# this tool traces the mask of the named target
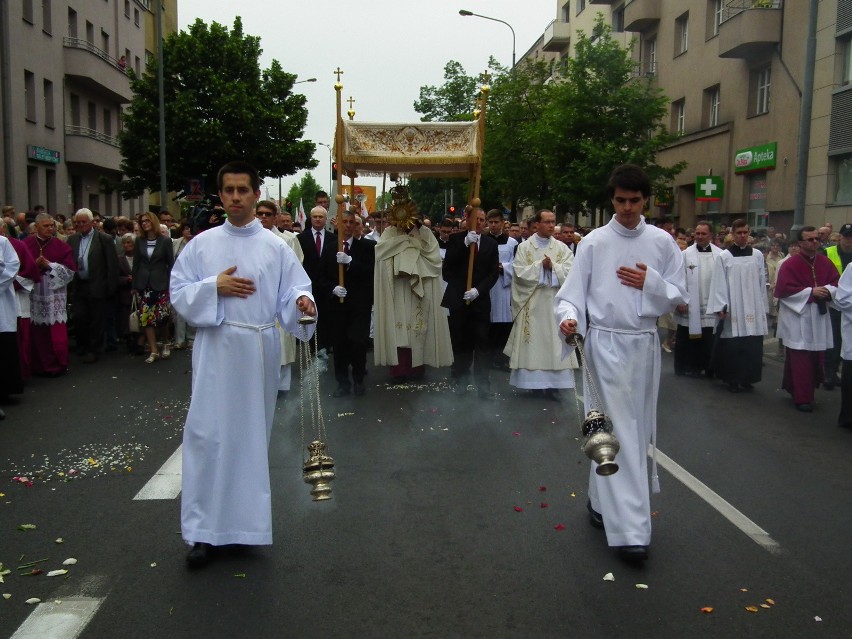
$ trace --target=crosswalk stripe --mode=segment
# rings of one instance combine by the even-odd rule
[[[182,463],[182,444],[176,450],[156,473],[135,496],[133,500],[165,500],[174,499],[181,493]]]

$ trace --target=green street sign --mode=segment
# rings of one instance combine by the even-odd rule
[[[719,201],[723,198],[724,192],[724,179],[720,176],[697,176],[695,187],[695,200],[707,202]]]

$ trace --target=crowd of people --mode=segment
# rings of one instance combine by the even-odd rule
[[[651,222],[644,217],[651,186],[639,166],[617,167],[607,187],[615,213],[608,224],[592,230],[558,222],[553,210],[543,209],[517,223],[507,221],[504,210],[467,207],[462,218],[445,217],[434,224],[404,198],[394,204],[404,212],[377,211],[364,218],[357,209],[333,206],[321,190],[302,230],[274,201],[260,200],[257,172],[243,163],[229,163],[217,176],[222,205],[211,228],[194,235],[190,219],[175,223],[168,211],[105,219],[89,209],[79,209],[69,222],[42,210],[22,215],[3,209],[0,303],[15,310],[0,317],[3,392],[19,393],[28,375],[56,376],[67,372],[70,325],[81,362],[96,363],[101,352],[122,345],[150,365],[196,343],[192,403],[184,434],[183,530],[191,565],[204,565],[218,544],[271,544],[269,511],[266,455],[276,393],[289,390],[296,341],[316,332],[316,355],[332,361],[337,399],[367,394],[368,358],[395,383],[423,378],[426,367],[449,368],[448,386],[457,395],[489,400],[493,372],[508,373],[508,383],[526,396],[559,401],[563,390],[574,388],[579,359],[564,338],[582,334],[586,357],[602,397],[587,399],[586,409],[606,407],[625,453],[617,476],[602,478],[591,467],[588,507],[592,524],[605,530],[608,541],[626,560],[645,560],[650,539],[650,492],[657,489],[655,463],[650,486],[645,451],[656,439],[656,407],[663,353],[671,353],[676,375],[720,379],[731,392],[748,392],[760,381],[764,337],[776,329],[785,359],[783,386],[799,411],[813,411],[815,387],[842,388],[841,426],[852,426],[852,372],[842,375],[852,357],[852,340],[842,341],[843,328],[852,330],[852,277],[840,277],[852,259],[852,223],[839,229],[804,227],[791,240],[770,228],[756,234],[743,219],[718,228],[704,220],[689,229],[677,228],[667,217]],[[256,414],[236,420],[258,424],[235,437],[226,416],[234,411],[213,372],[220,366],[245,371],[245,398],[257,394]],[[209,488],[234,482],[263,486],[261,502],[234,504]],[[227,470],[209,462],[211,437],[238,462]],[[309,332],[296,321],[306,314],[316,317]]]

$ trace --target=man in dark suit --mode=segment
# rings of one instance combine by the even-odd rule
[[[325,230],[327,211],[323,206],[315,206],[310,213],[311,225],[297,236],[304,255],[303,267],[312,281],[312,290],[316,303],[318,314],[317,332],[316,336],[318,349],[324,349],[328,351],[331,347],[331,335],[330,326],[325,325],[323,320],[332,301],[332,290],[336,283],[336,277],[330,279],[327,264],[332,263],[336,264],[337,238],[331,233]]]
[[[334,260],[326,263],[327,277],[336,283],[327,307],[333,353],[335,376],[338,386],[334,393],[335,397],[347,396],[353,389],[349,379],[350,367],[355,396],[363,395],[366,391],[364,382],[374,286],[373,279],[375,264],[375,242],[366,238],[358,239],[353,237],[356,224],[355,213],[348,211],[343,214],[342,232],[343,238],[343,251],[337,252]],[[344,273],[343,286],[339,284],[339,265],[343,266]]]
[[[469,232],[452,234],[449,239],[442,270],[447,286],[441,305],[449,309],[449,326],[454,356],[451,375],[456,390],[465,389],[460,379],[467,374],[473,363],[473,374],[478,393],[481,398],[491,397],[489,375],[489,353],[488,338],[490,326],[490,291],[498,279],[498,246],[495,240],[482,232],[485,226],[485,212],[480,207],[468,211],[467,216],[474,216],[474,224],[468,226]],[[474,257],[472,284],[468,288],[467,281],[470,251],[473,245]]]
[[[118,282],[118,262],[113,237],[94,228],[94,215],[89,209],[83,208],[75,213],[73,219],[76,232],[67,240],[77,265],[77,272],[71,286],[74,331],[78,354],[83,355],[83,363],[96,362],[104,344],[106,305],[115,294]]]

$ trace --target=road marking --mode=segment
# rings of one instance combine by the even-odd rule
[[[40,603],[13,635],[10,639],[73,639],[79,636],[95,614],[105,599],[99,598],[77,596],[49,602]]]
[[[176,450],[156,473],[135,496],[133,500],[163,500],[174,499],[181,493],[182,463],[182,444]]]
[[[657,456],[658,465],[662,467],[716,510],[759,545],[771,553],[777,554],[782,552],[780,544],[770,537],[769,533],[760,527],[718,494],[711,489],[658,449]]]

